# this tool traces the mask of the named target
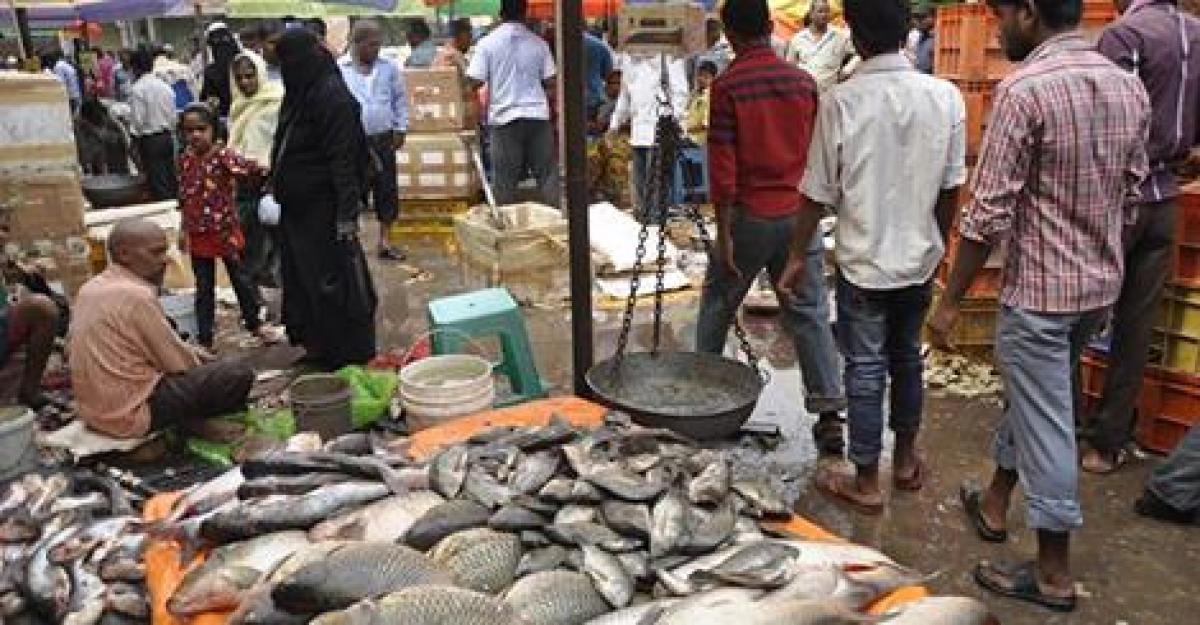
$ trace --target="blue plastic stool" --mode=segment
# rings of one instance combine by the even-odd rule
[[[508,377],[513,394],[497,402],[496,406],[507,406],[548,396],[537,370],[523,317],[516,302],[505,288],[491,288],[458,295],[445,297],[430,301],[427,307],[432,353],[436,355],[460,352],[470,338],[499,336],[503,359],[494,371]]]

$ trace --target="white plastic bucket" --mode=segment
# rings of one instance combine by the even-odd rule
[[[495,385],[492,372],[493,364],[484,358],[465,354],[429,356],[406,366],[399,372],[399,395],[410,431],[418,431],[449,420],[488,409],[492,406],[495,398]]]
[[[35,413],[22,406],[2,406],[0,410],[0,478],[6,477],[9,472],[14,469],[28,456],[33,445]]]

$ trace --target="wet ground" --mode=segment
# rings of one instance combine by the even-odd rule
[[[1143,520],[1132,513],[1132,506],[1157,458],[1138,461],[1115,477],[1082,477],[1085,528],[1075,537],[1074,560],[1082,598],[1077,613],[1064,616],[985,595],[971,580],[971,569],[982,557],[997,560],[1029,559],[1036,548],[1032,534],[1024,528],[1022,511],[1015,507],[1010,516],[1010,543],[998,546],[984,544],[969,530],[956,496],[958,485],[968,479],[984,480],[989,473],[988,444],[1000,410],[995,399],[970,400],[928,396],[922,442],[932,469],[925,489],[919,494],[900,493],[892,497],[885,515],[875,518],[862,517],[837,506],[806,487],[818,460],[807,432],[813,417],[804,415],[791,345],[771,317],[746,317],[754,348],[765,355],[774,372],[752,420],[780,424],[784,442],[769,456],[801,491],[797,512],[853,540],[879,548],[900,562],[936,575],[928,584],[935,592],[983,597],[1005,625],[1095,625],[1104,624],[1155,625],[1195,622],[1200,603],[1196,587],[1200,569],[1200,527],[1179,528]],[[460,292],[479,283],[464,284],[453,249],[434,240],[408,242],[409,262],[374,266],[374,277],[381,296],[380,345],[386,347],[406,346],[425,329],[425,302],[432,297]],[[571,393],[570,321],[567,306],[544,305],[523,308],[541,375],[555,394]],[[683,349],[691,349],[696,298],[675,296],[666,311],[665,344]],[[606,357],[614,351],[621,311],[598,308],[594,314],[596,358]],[[634,327],[635,342],[644,344],[649,334],[648,316],[642,311]]]

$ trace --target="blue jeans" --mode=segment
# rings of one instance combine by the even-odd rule
[[[1099,310],[1076,314],[1044,314],[1002,305],[997,322],[996,362],[1004,379],[1006,408],[996,434],[993,452],[999,468],[1017,472],[1025,495],[1027,511],[1027,524],[1031,529],[1065,532],[1078,528],[1083,523],[1078,494],[1078,463],[1074,403],[1077,395],[1075,371],[1084,348],[1107,311]]]
[[[1177,510],[1188,512],[1200,510],[1200,425],[1195,425],[1188,433],[1164,463],[1155,470],[1148,483],[1148,489],[1165,502]]]
[[[883,419],[883,400],[891,377],[889,427],[896,433],[915,433],[919,428],[922,414],[923,390],[921,348],[921,331],[932,296],[931,283],[891,290],[870,290],[855,286],[839,274],[837,284],[837,335],[845,361],[844,380],[848,402],[849,458],[857,467],[877,465],[882,449]]]
[[[697,351],[723,354],[730,325],[748,291],[761,271],[766,268],[773,284],[777,282],[785,266],[795,225],[795,218],[765,219],[748,216],[744,209],[738,209],[731,230],[735,261],[742,274],[742,280],[737,280],[719,260],[710,258],[702,294],[697,323]],[[805,392],[805,405],[808,412],[818,413],[842,410],[845,403],[838,379],[835,346],[829,322],[828,292],[825,284],[822,237],[818,231],[809,246],[804,275],[796,299],[780,302],[784,326],[793,338]]]

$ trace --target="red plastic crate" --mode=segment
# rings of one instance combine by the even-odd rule
[[[955,80],[954,82],[959,89],[963,96],[966,107],[966,118],[967,152],[968,160],[972,161],[979,156],[992,108],[994,92],[998,81],[992,80],[977,81]]]
[[[1153,382],[1158,398],[1153,410],[1139,411],[1134,437],[1143,448],[1162,453],[1170,453],[1186,434],[1190,428],[1200,422],[1200,376],[1169,371],[1156,367],[1147,367],[1146,381]]]
[[[1194,183],[1184,189],[1178,200],[1178,220],[1176,230],[1176,238],[1172,256],[1172,268],[1169,278],[1175,284],[1191,287],[1200,287],[1200,183]]]
[[[1080,373],[1081,416],[1086,422],[1094,416],[1104,392],[1108,365],[1107,354],[1088,347],[1082,354],[1079,367]],[[1152,367],[1147,367],[1147,372],[1143,377],[1143,383],[1135,407],[1138,420],[1152,420],[1158,416],[1161,411],[1163,391],[1160,376],[1152,372],[1158,370]]]

